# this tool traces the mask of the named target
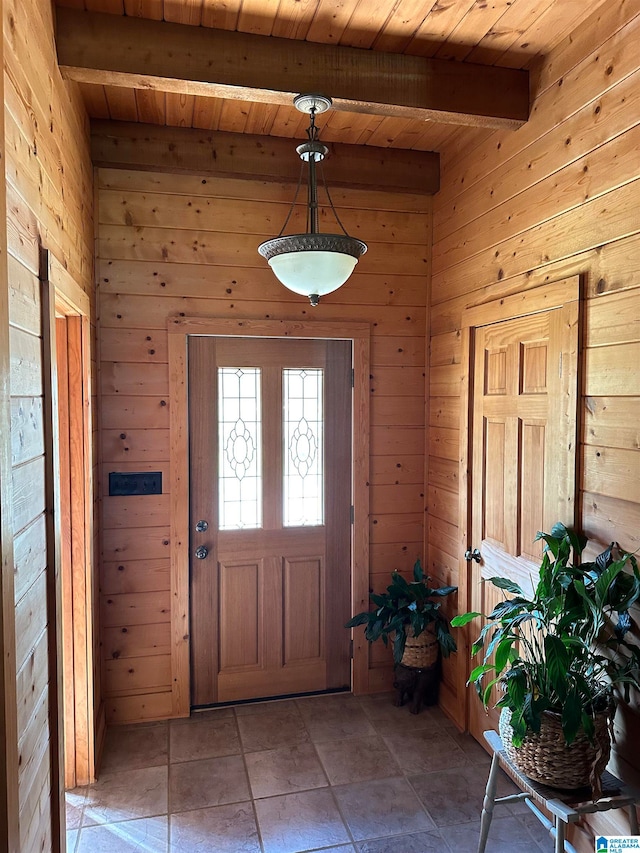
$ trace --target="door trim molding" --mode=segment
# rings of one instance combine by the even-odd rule
[[[105,734],[104,706],[95,695],[94,637],[95,571],[94,547],[91,388],[91,299],[70,274],[46,247],[41,247],[40,266],[43,312],[43,368],[47,478],[48,565],[55,568],[55,582],[50,591],[51,619],[55,611],[56,682],[60,740],[57,758],[62,789],[95,781],[97,756]],[[70,451],[69,469],[64,472],[75,484],[69,507],[61,508],[61,480],[58,377],[58,355],[56,343],[56,324],[59,320],[67,323],[69,354],[68,376],[73,380],[72,399],[67,401],[68,440]],[[71,542],[69,559],[64,562],[61,543],[64,516]],[[65,666],[73,673],[64,681],[63,672]],[[65,729],[71,743],[64,743],[63,733]],[[64,597],[62,591],[63,582],[68,591]],[[64,812],[64,797],[60,807]]]
[[[472,439],[471,383],[474,373],[475,329],[482,326],[538,313],[574,303],[572,320],[577,326],[578,356],[575,363],[580,370],[580,333],[581,276],[575,275],[533,288],[514,295],[495,299],[463,310],[461,320],[460,428],[459,499],[458,507],[459,531],[459,563],[458,598],[462,612],[471,609],[468,564],[464,556],[467,549],[475,547],[471,542],[471,497],[472,482],[470,466],[472,455],[471,443]],[[469,704],[466,699],[468,671],[474,627],[470,624],[463,628],[465,663],[458,667],[456,690],[457,696],[465,696],[464,719],[457,720],[467,731],[469,727]],[[579,460],[576,450],[576,468],[574,480],[574,521],[577,516],[577,489]],[[578,404],[580,391],[579,376],[576,391],[576,407]],[[576,422],[576,441],[580,431],[580,424]]]
[[[171,491],[171,624],[172,716],[188,716],[190,711],[189,562],[189,480],[188,457],[189,446],[187,368],[187,339],[188,335],[288,338],[316,338],[351,340],[353,344],[353,365],[354,371],[352,447],[354,522],[352,532],[352,613],[366,608],[369,597],[369,441],[370,426],[369,403],[370,325],[364,323],[299,321],[295,320],[244,320],[178,316],[167,320],[168,341],[170,419],[170,437],[169,460]],[[359,631],[354,640],[352,675],[352,687],[354,694],[366,692],[368,688],[368,644]]]

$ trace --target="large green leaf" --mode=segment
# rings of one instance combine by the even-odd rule
[[[567,671],[569,667],[569,656],[566,648],[563,642],[558,637],[548,634],[544,639],[544,644],[546,663],[546,667],[551,684],[553,688],[558,695],[563,696],[566,690],[566,683]]]
[[[562,727],[567,745],[569,745],[574,741],[582,721],[583,708],[581,698],[576,690],[572,688],[567,693],[562,710]]]
[[[523,598],[517,597],[515,598],[506,600],[498,603],[494,608],[488,618],[492,620],[503,620],[508,618],[512,615],[517,615],[523,609],[527,609],[531,606],[531,602]]]
[[[448,630],[448,624],[439,621],[436,630],[436,634],[444,657],[448,657],[453,652],[457,652],[457,645],[455,639]]]
[[[466,613],[457,615],[451,619],[451,625],[454,627],[462,627],[470,622],[477,617],[481,616],[482,614],[478,612],[468,612]]]
[[[487,579],[490,582],[497,587],[513,593],[521,597],[524,597],[524,593],[520,586],[511,580],[506,578],[494,576]]]
[[[520,667],[514,666],[507,672],[503,678],[505,685],[506,683],[507,692],[513,707],[521,707],[524,700],[526,689],[526,672]]]
[[[493,664],[481,664],[483,665],[476,666],[471,672],[468,679],[467,684],[470,684],[477,681],[483,677],[486,673],[494,670]]]
[[[495,666],[496,674],[501,674],[508,662],[513,643],[512,638],[504,638],[497,645],[495,656]]]
[[[443,597],[452,593],[456,592],[459,588],[456,586],[442,586],[444,587],[435,588],[430,590],[430,596]]]
[[[366,612],[363,612],[351,618],[345,625],[346,628],[356,627],[364,624],[368,622],[370,613]]]
[[[539,531],[536,536],[534,541],[538,541],[541,539],[545,541],[546,547],[550,550],[554,557],[557,557],[559,552],[560,543],[557,537],[552,534],[547,534]]]
[[[414,565],[413,570],[413,574],[415,582],[421,582],[424,578],[424,574],[421,563],[420,559],[417,559]]]

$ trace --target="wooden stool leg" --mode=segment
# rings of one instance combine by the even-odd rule
[[[555,853],[565,853],[565,823],[560,817],[556,816],[555,819]]]
[[[631,834],[636,835],[640,834],[638,824],[636,806],[633,802],[629,807],[629,818]]]
[[[492,818],[497,787],[499,767],[499,757],[497,753],[494,753],[486,788],[483,804],[483,808],[481,818],[481,824],[480,835],[477,853],[485,853],[486,846]]]

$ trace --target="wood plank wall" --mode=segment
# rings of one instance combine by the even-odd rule
[[[107,716],[111,723],[163,717],[170,715],[169,533],[167,317],[180,313],[221,317],[356,321],[372,324],[371,413],[371,585],[383,587],[392,568],[408,569],[421,553],[423,534],[424,396],[424,345],[431,217],[431,197],[356,190],[332,192],[346,229],[369,243],[369,249],[348,284],[313,307],[281,286],[257,252],[257,244],[281,229],[295,188],[250,180],[209,179],[175,174],[99,169],[98,264],[102,481],[102,635]],[[109,471],[160,470],[164,474],[162,496],[108,497]],[[389,655],[374,647],[369,678],[371,690],[389,682]]]
[[[51,837],[51,786],[49,745],[57,736],[49,727],[49,670],[47,640],[46,578],[50,568],[46,563],[42,337],[39,271],[39,242],[48,247],[89,294],[93,286],[92,170],[89,153],[87,117],[77,90],[62,82],[56,64],[50,3],[45,0],[4,0],[3,23],[5,46],[4,83],[5,94],[6,170],[9,283],[11,427],[10,436],[13,473],[13,516],[17,684],[17,722],[20,759],[19,776],[19,831],[21,852],[57,849],[57,841]]]
[[[441,580],[455,582],[459,571],[457,476],[460,375],[459,318],[464,307],[578,273],[585,277],[586,291],[580,462],[580,508],[583,530],[603,544],[615,539],[631,551],[639,548],[640,492],[638,487],[640,388],[638,368],[640,356],[640,186],[638,153],[640,142],[640,55],[637,48],[640,31],[639,3],[626,0],[602,6],[536,68],[533,75],[535,98],[530,122],[513,134],[498,132],[476,146],[466,143],[464,151],[442,152],[442,190],[434,199],[434,227],[430,354],[428,514],[429,567]],[[636,698],[633,709],[617,717],[617,767],[640,770],[640,707]],[[465,697],[455,694],[455,680],[449,676],[443,698],[445,708],[459,719]],[[580,838],[581,849],[593,850],[593,842]]]

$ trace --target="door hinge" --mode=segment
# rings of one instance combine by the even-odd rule
[[[355,371],[353,367],[351,370],[351,387],[354,388],[355,386]]]
[[[355,519],[355,514],[354,505],[350,505],[350,522],[353,526]]]

